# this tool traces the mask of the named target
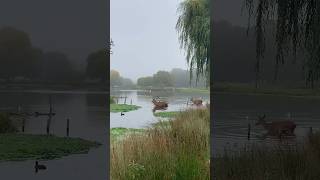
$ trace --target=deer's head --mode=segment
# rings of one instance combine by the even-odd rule
[[[255,125],[261,125],[265,123],[266,114],[265,116],[265,114],[262,116],[258,116],[258,120]]]

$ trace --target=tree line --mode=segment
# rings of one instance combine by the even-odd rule
[[[205,87],[206,85],[206,78],[204,77],[199,77],[199,79],[192,79],[190,76],[190,71],[178,68],[173,68],[170,72],[166,71],[159,71],[152,76],[148,76],[139,78],[137,81],[137,85],[141,87],[153,86],[154,87]],[[192,72],[195,73],[197,72]]]
[[[84,81],[86,78],[101,81],[107,81],[107,69],[106,54],[105,50],[98,50],[88,55],[87,60],[86,72],[83,72],[74,68],[68,56],[64,53],[56,51],[48,52],[33,46],[29,35],[25,32],[12,27],[5,27],[0,29],[0,79],[7,82],[19,79],[23,81],[38,82],[61,82],[80,81]]]

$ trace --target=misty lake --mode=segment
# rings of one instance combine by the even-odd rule
[[[59,159],[44,161],[39,161],[47,166],[47,170],[35,174],[34,169],[34,160],[8,162],[0,162],[0,171],[1,177],[5,177],[12,180],[19,179],[47,180],[68,179],[86,180],[91,179],[107,179],[106,168],[106,151],[107,125],[108,111],[106,107],[108,93],[104,92],[67,91],[66,91],[21,91],[11,92],[0,91],[0,111],[17,112],[17,106],[21,104],[21,111],[33,113],[37,111],[46,114],[49,110],[49,93],[52,97],[53,111],[57,114],[53,117],[51,126],[50,133],[59,136],[66,136],[66,119],[70,117],[70,137],[77,137],[98,142],[102,144],[100,147],[91,149],[88,154],[81,154],[66,156]],[[26,120],[25,127],[25,133],[32,134],[46,134],[46,127],[47,117],[31,117]]]
[[[288,144],[297,144],[301,143],[309,132],[309,128],[312,127],[315,132],[320,128],[320,113],[319,109],[320,105],[320,98],[314,97],[294,97],[265,95],[251,95],[229,94],[215,94],[214,97],[214,115],[213,113],[214,127],[213,152],[215,155],[223,153],[225,148],[231,149],[236,151],[244,147],[245,144],[253,144],[251,143],[275,146],[281,142],[277,139],[269,138],[263,140],[260,138],[264,131],[261,126],[255,126],[258,115],[266,114],[266,121],[268,122],[279,119],[288,119],[290,116],[297,126],[295,130],[296,137],[284,141]],[[251,137],[249,142],[247,138],[248,126],[249,122],[251,125]]]
[[[118,90],[116,91],[111,91],[111,96],[127,96],[127,104],[130,104],[132,100],[132,104],[140,106],[142,107],[137,110],[129,112],[126,112],[124,116],[121,116],[120,113],[110,113],[110,128],[120,127],[131,128],[145,128],[151,125],[151,124],[159,121],[159,118],[154,116],[152,110],[154,106],[152,102],[152,98],[154,98],[158,96],[162,99],[168,101],[168,106],[167,110],[163,111],[157,111],[155,112],[178,111],[183,110],[188,107],[186,102],[192,97],[197,97],[201,98],[206,102],[210,101],[210,94],[188,93],[172,92],[160,91],[151,95],[144,91],[136,90]],[[124,103],[124,99],[119,99],[119,104]]]

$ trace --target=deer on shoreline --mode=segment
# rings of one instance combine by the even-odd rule
[[[258,125],[262,125],[264,129],[268,130],[266,135],[276,136],[280,136],[280,138],[283,134],[286,135],[294,135],[294,131],[296,127],[296,125],[293,121],[289,120],[283,121],[277,121],[267,122],[265,121],[266,115],[262,115],[264,116],[258,116],[258,123],[257,121],[256,126]]]

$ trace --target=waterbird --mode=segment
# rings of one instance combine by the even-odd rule
[[[35,161],[35,171],[37,174],[38,170],[46,170],[46,166],[38,163],[38,161]]]
[[[121,116],[126,115],[122,112],[121,112]]]

